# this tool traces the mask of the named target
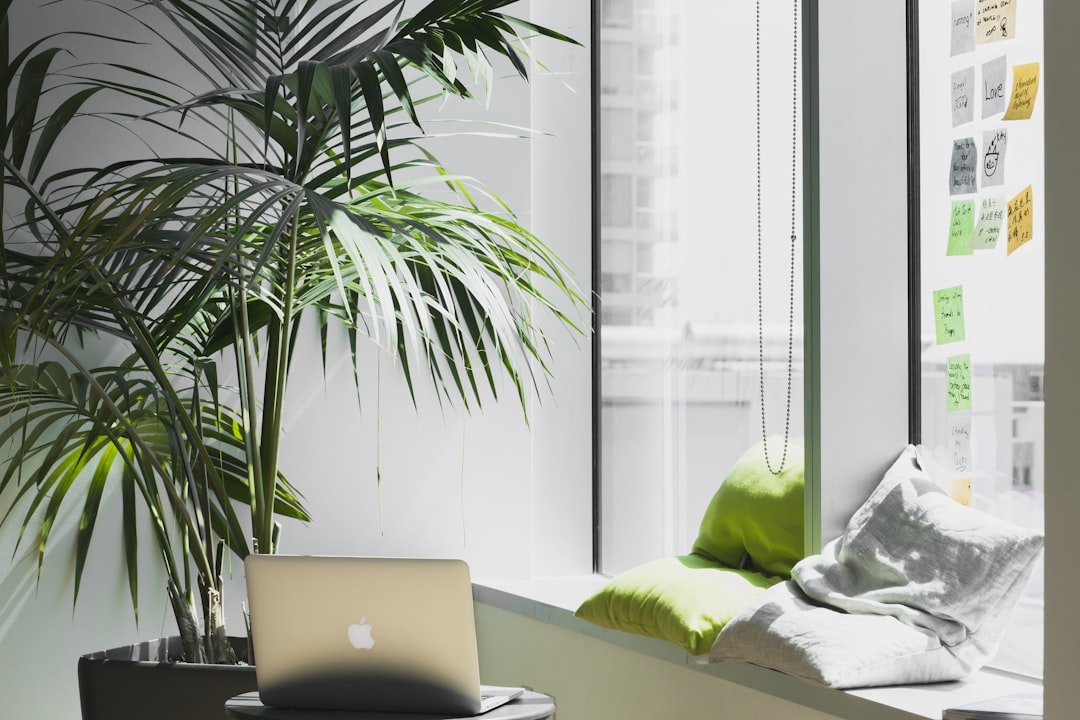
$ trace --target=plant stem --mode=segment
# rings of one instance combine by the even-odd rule
[[[262,548],[264,541],[267,552],[274,553],[273,511],[274,493],[278,471],[279,440],[281,432],[283,405],[290,362],[291,336],[293,325],[293,304],[300,217],[298,208],[289,221],[291,225],[288,232],[289,242],[284,267],[284,294],[281,317],[270,322],[268,359],[264,384],[264,402],[261,452],[264,477],[264,504],[259,510],[259,522],[257,534]]]

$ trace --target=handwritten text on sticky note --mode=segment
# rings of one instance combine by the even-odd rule
[[[982,250],[995,248],[999,237],[1006,207],[1005,196],[995,196],[982,198],[971,244],[973,250]]]
[[[1039,62],[1013,66],[1013,80],[1012,91],[1006,111],[1003,117],[1007,120],[1021,120],[1031,118],[1035,103],[1039,84]]]
[[[972,243],[974,228],[974,200],[968,199],[952,202],[952,208],[947,249],[947,256],[964,255],[973,254]]]
[[[933,292],[936,333],[936,343],[941,345],[965,340],[964,310],[963,303],[963,286],[955,286]]]
[[[1016,0],[978,0],[976,8],[976,38],[976,42],[980,44],[1015,38]]]
[[[953,140],[953,146],[950,165],[950,195],[973,193],[977,191],[978,158],[978,150],[973,138],[968,138]]]
[[[975,43],[975,25],[973,0],[958,0],[951,5],[951,55],[954,56],[973,51]]]
[[[956,72],[951,75],[952,123],[953,127],[972,121],[974,117],[975,95],[975,68],[972,66]]]
[[[1006,93],[1007,63],[1005,55],[986,62],[982,66],[982,118],[988,118],[1004,112],[1006,104]]]
[[[1033,236],[1033,210],[1032,187],[1030,185],[1008,202],[1007,211],[1007,254],[1010,255],[1016,250],[1031,240]]]
[[[972,410],[972,388],[970,354],[964,354],[947,358],[947,411],[952,412],[968,410]]]
[[[950,416],[948,421],[950,450],[952,454],[953,467],[956,471],[964,472],[972,468],[971,438],[972,434],[972,418],[970,414]]]

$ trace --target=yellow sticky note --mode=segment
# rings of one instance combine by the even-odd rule
[[[1008,230],[1007,255],[1011,255],[1016,250],[1031,240],[1033,236],[1033,210],[1032,187],[1030,185],[1008,202],[1007,209],[1007,226]]]
[[[1013,82],[1011,96],[1004,116],[1004,120],[1015,120],[1030,119],[1034,108],[1039,82],[1039,66],[1037,62],[1021,65],[1013,66]]]
[[[971,506],[973,497],[973,486],[971,478],[950,478],[948,482],[949,486],[949,494],[952,499],[961,504],[967,506]]]

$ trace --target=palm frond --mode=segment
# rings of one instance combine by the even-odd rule
[[[273,552],[279,534],[276,516],[308,520],[301,497],[277,467],[286,387],[304,317],[317,319],[324,367],[330,325],[345,333],[359,397],[358,344],[366,338],[395,355],[412,394],[425,374],[440,401],[476,407],[503,394],[505,379],[524,411],[550,375],[548,340],[537,317],[543,314],[580,333],[574,317],[588,307],[565,264],[518,221],[496,194],[445,168],[426,146],[430,104],[446,97],[490,96],[496,63],[507,63],[527,80],[528,36],[569,37],[503,13],[510,0],[433,0],[411,18],[403,18],[404,0],[152,0],[135,5],[103,0],[95,5],[136,24],[159,51],[204,80],[201,87],[151,73],[127,60],[60,65],[61,52],[44,39],[11,58],[6,24],[11,0],[0,0],[1,133],[6,141],[0,183],[6,216],[0,255],[0,445],[10,456],[0,468],[0,491],[16,501],[0,523],[15,523],[42,563],[56,522],[69,507],[80,517],[75,547],[74,593],[77,600],[98,520],[114,486],[122,507],[123,550],[132,606],[138,614],[138,554],[147,544],[144,518],[168,579],[168,596],[183,635],[196,631],[196,596],[218,587],[222,544],[241,557],[251,549],[236,510],[245,506],[259,550]],[[103,166],[47,171],[60,139],[87,115],[129,133],[137,149]],[[130,355],[116,366],[86,367],[74,342],[88,334],[112,340]],[[171,157],[151,138],[164,131],[188,148]],[[235,364],[235,388],[222,383],[217,362]],[[16,189],[21,209],[9,213],[4,189]],[[62,361],[36,362],[44,348]]]

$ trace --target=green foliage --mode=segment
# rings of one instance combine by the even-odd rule
[[[435,1],[403,20],[404,1],[156,0],[132,7],[102,3],[154,37],[155,45],[206,80],[202,92],[183,94],[176,82],[118,62],[54,71],[62,52],[45,38],[12,58],[8,41],[9,2],[0,2],[0,75],[3,79],[4,205],[9,222],[0,249],[0,381],[0,446],[12,452],[0,476],[0,493],[17,498],[4,518],[35,538],[40,566],[61,508],[81,504],[74,582],[76,596],[106,489],[116,483],[123,508],[124,555],[137,614],[139,511],[146,511],[169,583],[169,595],[182,632],[198,628],[197,604],[206,625],[220,596],[223,545],[242,559],[254,546],[272,553],[277,543],[276,515],[308,519],[298,495],[277,467],[284,402],[301,320],[310,315],[320,324],[324,363],[328,326],[340,329],[353,347],[369,339],[397,356],[411,390],[422,371],[444,399],[471,408],[499,395],[500,377],[507,378],[522,406],[548,375],[548,348],[536,314],[546,312],[571,329],[585,304],[564,264],[493,196],[446,169],[423,145],[422,105],[446,96],[471,97],[470,85],[491,92],[494,57],[503,57],[527,80],[524,34],[570,39],[500,12],[511,0]],[[132,154],[104,167],[43,173],[57,140],[103,96],[116,109],[91,112],[140,133],[167,131],[203,152],[183,157]],[[78,339],[94,335],[124,349],[125,360],[113,366],[87,367]],[[219,660],[221,649],[206,639],[192,642],[188,655]],[[50,92],[63,96],[46,117],[37,99]],[[236,387],[223,385],[217,367],[234,363]],[[237,516],[239,507],[250,512],[251,538]],[[427,195],[433,186],[442,190],[442,201]],[[105,43],[128,42],[81,33]]]

